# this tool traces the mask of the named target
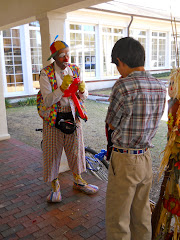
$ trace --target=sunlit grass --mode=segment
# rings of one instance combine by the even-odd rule
[[[19,140],[31,146],[36,148],[41,149],[42,132],[35,132],[35,128],[42,128],[42,120],[38,115],[36,106],[20,106],[22,107],[10,108],[7,109],[8,131],[11,137]],[[85,105],[87,109],[89,119],[86,123],[82,120],[83,125],[84,141],[85,145],[90,147],[98,152],[102,149],[106,149],[107,143],[105,132],[105,119],[108,107],[108,104],[97,102],[90,100],[86,100]],[[165,121],[161,121],[159,127],[158,131],[153,140],[154,148],[151,149],[152,158],[152,162],[154,177],[153,185],[150,193],[150,197],[153,201],[157,201],[159,195],[160,183],[157,182],[158,177],[158,169],[161,161],[159,156],[161,152],[165,149],[166,142],[167,126]]]
[[[89,120],[85,123],[83,123],[84,133],[85,142],[88,146],[92,147],[92,145],[93,145],[96,151],[100,151],[102,148],[106,148],[106,144],[107,144],[106,140],[105,131],[105,119],[108,107],[108,104],[105,104],[97,102],[90,100],[86,100],[85,104],[87,109],[88,113]],[[161,161],[160,156],[161,152],[164,150],[167,140],[167,126],[166,121],[161,120],[160,123],[158,130],[152,142],[155,148],[151,148],[152,160],[154,167],[158,168],[160,164]],[[89,134],[94,136],[93,137],[93,142],[89,139],[88,138]]]
[[[24,107],[9,108],[7,109],[8,129],[11,136],[12,137],[24,142],[34,147],[40,148],[41,133],[35,132],[35,128],[42,128],[42,120],[38,115],[36,106],[22,106]],[[96,102],[91,100],[86,100],[85,105],[87,109],[88,115],[88,121],[86,122],[82,121],[83,125],[84,137],[85,146],[88,146],[98,151],[102,149],[106,149],[107,142],[105,132],[105,119],[108,107],[108,105],[100,102]],[[159,159],[160,154],[165,148],[167,140],[167,125],[165,121],[161,121],[156,135],[153,140],[154,148],[151,149],[153,165],[154,167],[158,168],[160,164],[160,157]]]

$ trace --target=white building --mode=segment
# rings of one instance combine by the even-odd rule
[[[70,45],[70,55],[71,63],[75,63],[80,67],[89,90],[101,88],[111,87],[118,75],[116,68],[111,62],[111,51],[114,44],[119,38],[129,35],[139,40],[144,46],[146,53],[146,69],[155,72],[169,71],[175,64],[175,60],[174,39],[172,35],[172,28],[170,18],[170,14],[162,11],[161,12],[153,10],[150,14],[146,8],[134,6],[134,5],[111,2],[111,4],[106,3],[68,13],[62,21],[62,16],[57,13],[53,17],[53,21],[57,21],[56,29],[58,26],[58,21],[61,21],[61,25],[64,29],[64,40]],[[40,25],[38,21],[30,23],[1,31],[0,45],[1,49],[1,66],[3,73],[4,97],[10,97],[28,95],[33,95],[37,93],[39,86],[39,73],[44,65],[48,65],[49,61],[42,64],[41,35]],[[180,28],[180,22],[176,18],[176,27]],[[55,34],[50,37],[55,38]],[[180,38],[177,42],[180,43]]]
[[[176,16],[176,29],[172,30],[170,11],[163,9],[159,10],[152,8],[134,5],[115,1],[92,6],[91,4],[97,4],[105,1],[97,0],[92,2],[88,0],[80,1],[42,1],[31,0],[31,2],[23,1],[21,6],[18,0],[9,0],[1,3],[0,16],[0,83],[2,87],[0,96],[0,107],[3,109],[1,122],[5,122],[5,127],[2,126],[2,130],[8,138],[6,123],[6,119],[4,103],[4,97],[27,96],[36,94],[39,87],[39,73],[41,68],[48,65],[47,59],[50,54],[49,46],[53,41],[56,35],[60,35],[58,39],[67,42],[70,47],[70,55],[71,63],[75,63],[80,67],[89,90],[111,87],[118,76],[116,68],[111,62],[111,51],[114,44],[119,38],[129,35],[139,40],[144,46],[146,53],[146,63],[145,67],[153,73],[168,71],[176,64],[175,55],[173,32],[180,33],[180,18]],[[180,44],[180,39],[178,34],[177,37],[178,44]]]

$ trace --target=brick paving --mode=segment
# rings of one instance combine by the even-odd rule
[[[0,239],[35,239],[48,240],[52,239],[67,240],[67,239],[76,240],[89,239],[87,240],[105,239],[105,201],[106,183],[87,173],[83,173],[83,178],[89,182],[98,185],[101,191],[94,195],[86,195],[72,188],[73,179],[70,170],[59,175],[62,193],[63,201],[60,203],[51,204],[46,202],[46,197],[50,191],[50,187],[49,183],[44,183],[42,176],[42,152],[39,150],[31,147],[15,139],[8,139],[10,140],[0,141]]]

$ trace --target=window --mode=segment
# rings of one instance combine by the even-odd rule
[[[41,87],[39,85],[39,75],[40,71],[42,68],[42,57],[41,42],[41,38],[40,31],[39,27],[29,27],[30,41],[31,58],[32,64],[32,69],[33,83],[33,87],[37,89],[37,88]],[[33,24],[35,25],[29,24],[32,26],[37,25]]]
[[[158,32],[152,32],[152,50],[151,63],[151,67],[165,67],[166,47],[166,33]]]
[[[30,26],[40,27],[40,25],[38,21],[33,22],[29,23],[29,27]]]
[[[112,49],[114,45],[117,41],[118,40],[122,37],[123,37],[123,30],[120,28],[103,27],[102,30],[102,37],[103,55],[103,75],[106,76],[114,76],[119,75],[119,74],[115,65],[111,63],[111,55]]]
[[[130,31],[130,36],[139,41],[144,48],[144,49],[146,53],[146,44],[147,36],[146,31],[142,30],[134,29]],[[145,65],[146,67],[146,63],[145,61]]]
[[[177,67],[177,62],[179,61],[180,57],[180,37],[178,34],[177,37],[177,45],[178,49],[176,48],[175,47],[175,43],[176,41],[172,35],[171,39],[171,66],[173,67]],[[177,56],[177,60],[176,58]]]
[[[74,63],[78,65],[84,73],[85,78],[86,77],[95,77],[96,75],[96,56],[95,35],[95,26],[93,25],[86,25],[70,24],[70,51],[71,63]],[[83,62],[84,64],[84,70],[83,67]]]
[[[10,92],[15,92],[24,91],[23,73],[22,68],[21,50],[20,41],[20,32],[18,28],[12,28],[3,31],[4,54],[5,62],[6,73],[7,85],[7,91]]]

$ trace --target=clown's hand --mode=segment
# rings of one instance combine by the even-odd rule
[[[86,92],[85,91],[85,82],[83,81],[81,82],[80,82],[78,86],[78,90],[82,93]]]
[[[69,75],[65,75],[67,76],[64,76],[63,81],[60,87],[61,90],[64,91],[66,90],[73,81],[73,76]]]

